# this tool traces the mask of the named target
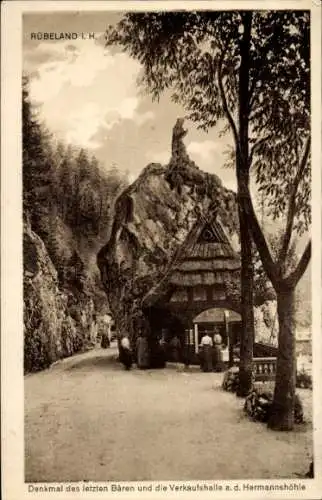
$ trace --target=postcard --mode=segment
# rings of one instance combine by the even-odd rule
[[[321,3],[312,1],[216,1],[50,2],[7,2],[2,5],[2,465],[4,498],[10,500],[44,498],[219,498],[321,498],[321,373]]]

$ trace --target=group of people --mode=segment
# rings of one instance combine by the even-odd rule
[[[222,339],[221,334],[217,333],[212,337],[207,333],[201,338],[200,349],[200,366],[202,371],[206,372],[217,371],[222,371],[222,366],[223,362],[222,355]]]
[[[126,370],[130,370],[134,362],[136,362],[138,369],[146,369],[150,367],[164,367],[168,356],[171,354],[171,360],[178,364],[181,359],[181,343],[179,338],[175,335],[168,343],[163,337],[157,340],[152,344],[153,339],[152,338],[148,340],[147,336],[141,333],[137,337],[134,351],[131,347],[131,344],[128,336],[123,336],[120,341],[119,346],[119,357],[120,361],[124,366]]]
[[[124,366],[126,370],[130,370],[135,361],[139,369],[146,369],[155,365],[154,360],[152,358],[156,350],[161,361],[162,366],[165,366],[166,360],[169,359],[178,365],[182,360],[187,367],[190,363],[188,356],[184,354],[181,343],[180,338],[176,335],[167,342],[163,337],[158,340],[158,346],[151,346],[147,336],[141,333],[137,337],[134,350],[131,348],[131,344],[128,336],[123,336],[120,341],[119,346],[119,360]],[[203,372],[221,371],[223,363],[222,356],[222,336],[216,332],[212,338],[207,332],[202,338],[199,347],[199,353],[200,367]]]
[[[124,366],[126,370],[130,370],[135,358],[138,368],[143,369],[148,368],[150,363],[148,338],[140,333],[136,341],[136,348],[134,354],[132,351],[130,341],[127,336],[123,336],[120,341],[119,350],[119,357],[120,361]]]

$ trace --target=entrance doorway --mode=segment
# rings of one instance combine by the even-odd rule
[[[195,317],[193,321],[194,327],[194,351],[197,355],[199,351],[199,347],[202,337],[207,333],[213,340],[216,333],[219,334],[222,340],[223,358],[225,362],[229,362],[229,358],[232,354],[233,347],[240,341],[241,321],[241,317],[239,313],[230,309],[218,308],[211,308],[202,312]]]

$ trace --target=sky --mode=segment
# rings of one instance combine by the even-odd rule
[[[172,130],[177,118],[185,116],[185,109],[172,102],[170,94],[164,95],[158,103],[151,100],[136,83],[142,69],[139,63],[126,54],[111,48],[104,48],[104,30],[120,18],[120,14],[111,12],[88,12],[66,13],[26,14],[23,20],[23,69],[30,77],[30,97],[39,107],[40,117],[57,139],[86,148],[95,154],[107,169],[114,165],[129,173],[132,182],[147,164],[154,162],[165,164],[169,161]],[[210,130],[208,134],[198,130],[195,124],[185,121],[188,132],[185,142],[189,155],[202,170],[219,175],[226,187],[236,190],[235,172],[223,167],[226,159],[225,153],[231,141],[230,135],[219,137],[220,127]],[[66,40],[34,40],[32,33],[52,33],[72,32],[85,34],[86,39]],[[95,39],[87,39],[88,33],[95,33]]]

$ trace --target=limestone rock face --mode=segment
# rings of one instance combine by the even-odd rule
[[[255,337],[255,341],[270,345],[277,346],[278,334],[277,302],[274,300],[268,300],[259,306],[254,308]]]
[[[140,306],[142,298],[147,292],[163,275],[164,271],[200,214],[212,209],[216,211],[233,242],[238,240],[238,217],[235,193],[225,188],[218,177],[201,171],[189,157],[183,139],[186,133],[183,127],[183,120],[179,118],[173,130],[172,143],[172,156],[168,165],[151,163],[144,169],[136,181],[124,191],[116,201],[114,221],[109,241],[98,253],[98,263],[112,313],[119,333],[127,332],[135,336],[135,317],[140,315]]]
[[[40,237],[31,230],[30,226],[27,222],[24,226],[23,239],[24,265],[24,372],[37,371],[48,367],[56,360],[70,355],[84,348],[86,340],[85,332],[80,321],[72,317],[71,297],[59,290],[57,272],[49,256],[44,243]],[[86,307],[83,313],[86,314]]]

